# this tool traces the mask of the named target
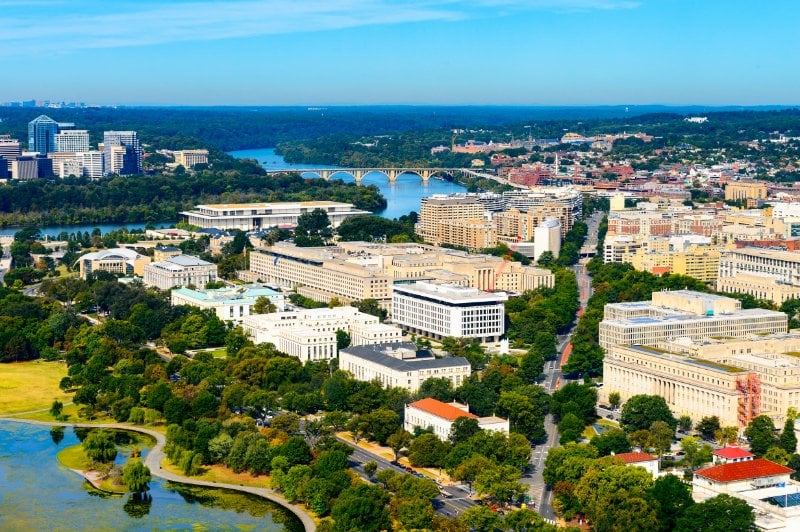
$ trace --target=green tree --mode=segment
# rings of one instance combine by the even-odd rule
[[[620,406],[621,402],[621,397],[619,392],[611,392],[609,395],[609,404],[612,409],[616,410]]]
[[[433,398],[443,402],[452,402],[454,399],[454,391],[452,381],[447,378],[440,378],[430,377],[423,381],[416,395],[419,398]]]
[[[538,513],[528,509],[519,509],[521,510],[512,511],[506,514],[503,520],[503,529],[515,532],[529,532],[533,531],[542,532],[556,532],[556,527],[552,525],[548,525]]]
[[[403,429],[399,429],[387,438],[387,445],[394,451],[394,461],[398,460],[400,451],[404,448],[410,445],[412,436],[409,432]]]
[[[652,475],[643,468],[615,465],[605,466],[597,464],[586,472],[575,487],[575,496],[582,506],[594,528],[598,530],[623,530],[619,527],[624,523],[624,530],[650,531],[658,528],[656,509],[650,501],[649,492],[653,485]],[[599,461],[612,461],[606,463],[613,463],[614,459],[607,457]]]
[[[374,477],[377,470],[378,466],[377,462],[373,460],[365,463],[363,469],[368,478],[372,479]]]
[[[478,474],[474,483],[476,491],[482,495],[491,497],[504,502],[510,501],[527,492],[527,486],[519,482],[521,475],[519,469],[508,465],[501,465],[485,469]]]
[[[704,440],[710,440],[714,438],[716,432],[720,430],[721,426],[720,421],[718,416],[705,416],[696,424],[695,428]]]
[[[141,460],[129,460],[123,468],[122,480],[128,490],[134,493],[140,493],[149,490],[148,484],[151,479],[151,474],[149,468],[142,463]]]
[[[688,486],[677,477],[673,475],[666,475],[656,479],[650,493],[653,499],[658,503],[657,512],[660,530],[667,532],[675,528],[678,517],[684,513],[686,509],[694,503]]]
[[[755,517],[752,509],[744,500],[727,495],[721,494],[702,503],[691,505],[678,519],[675,531],[680,532],[714,532],[749,531],[754,529]]]
[[[652,439],[653,445],[659,455],[665,452],[669,451],[675,434],[674,428],[670,427],[665,421],[656,421],[651,425],[649,429]]]
[[[277,309],[275,305],[268,297],[264,296],[259,296],[253,305],[252,310],[254,314],[267,314],[276,312]]]
[[[482,455],[476,454],[461,462],[453,471],[451,477],[456,480],[467,483],[471,492],[473,482],[477,479],[478,475],[489,468],[494,467],[494,464],[488,459]]]
[[[783,448],[775,446],[767,450],[763,457],[768,460],[782,465],[786,465],[790,458],[790,454],[786,452]]]
[[[695,469],[701,465],[711,461],[713,449],[710,445],[704,444],[696,438],[691,436],[686,436],[680,441],[681,448],[685,454],[687,464],[693,469]]]
[[[414,439],[410,444],[408,457],[412,465],[424,467],[443,467],[445,459],[449,450],[448,445],[440,440],[436,435],[429,433],[425,433]]]
[[[298,219],[297,225],[295,229],[295,244],[300,247],[319,246],[325,245],[329,239],[333,236],[330,220],[326,212],[323,209],[317,208],[311,212],[302,214]]]
[[[769,448],[778,445],[778,438],[776,438],[775,428],[772,419],[765,415],[760,415],[753,419],[745,430],[745,435],[748,439],[750,443],[750,451],[759,457],[763,456]]]
[[[491,532],[499,528],[502,523],[502,518],[497,512],[492,510],[487,506],[477,505],[464,510],[458,518],[459,522],[472,530],[484,532]]]
[[[103,430],[92,431],[83,441],[82,446],[85,453],[91,460],[104,463],[111,462],[116,458],[117,451],[113,435],[110,431]]]
[[[565,446],[549,448],[542,477],[547,485],[553,486],[562,481],[566,481],[576,484],[584,474],[595,462],[598,456],[598,452],[596,448],[590,445],[570,443]]]
[[[51,416],[57,419],[62,415],[63,409],[63,403],[57,400],[54,400],[49,411]]]
[[[558,425],[558,429],[560,434],[560,442],[562,445],[568,442],[578,441],[581,437],[584,427],[584,423],[578,416],[571,412],[569,412],[565,415],[564,415]]]
[[[474,435],[481,430],[478,424],[477,419],[464,416],[461,416],[454,421],[451,427],[449,438],[451,443],[456,444],[466,442]]]
[[[405,530],[423,530],[430,529],[434,514],[434,510],[430,501],[418,498],[410,497],[403,497],[395,500],[393,504],[395,508],[395,514],[397,519],[403,526]]]
[[[690,416],[686,415],[683,415],[678,418],[678,427],[683,433],[689,432],[692,428],[692,421]]]
[[[337,350],[345,349],[350,346],[351,342],[351,338],[349,334],[344,330],[338,329],[336,333]]]
[[[630,433],[638,430],[649,429],[654,422],[659,421],[665,422],[673,431],[677,426],[677,421],[672,414],[665,400],[661,396],[647,395],[642,394],[631,397],[623,406],[620,421],[620,425],[626,432]]]
[[[797,440],[794,429],[794,420],[790,418],[787,418],[779,441],[780,447],[784,449],[788,453],[797,453]]]
[[[613,428],[598,435],[593,437],[590,444],[598,450],[599,456],[606,456],[615,453],[615,454],[629,452],[631,451],[631,445],[624,431],[617,428]]]
[[[334,520],[334,532],[349,532],[357,530],[367,532],[376,532],[392,529],[388,511],[386,507],[389,498],[385,491],[378,487],[365,484],[360,484],[343,490],[330,512]]]

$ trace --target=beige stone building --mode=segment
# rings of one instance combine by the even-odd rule
[[[791,251],[747,247],[723,252],[720,261],[717,289],[724,292],[736,292],[749,294],[756,298],[767,299],[779,304],[800,294],[800,253]]]
[[[601,394],[606,399],[611,392],[619,392],[623,401],[635,394],[654,394],[663,397],[676,415],[688,415],[695,420],[714,415],[719,416],[723,426],[745,427],[752,418],[761,415],[768,415],[778,424],[783,424],[788,408],[800,408],[800,334],[778,334],[740,338],[693,340],[685,338],[661,342],[655,347],[632,345],[612,346],[604,357],[604,384]]]
[[[150,264],[150,258],[142,255],[130,249],[122,248],[114,248],[86,254],[80,257],[76,262],[79,266],[80,270],[80,277],[87,280],[93,272],[101,271],[128,276],[135,275],[142,276],[146,265]]]
[[[739,181],[727,183],[725,187],[725,199],[730,201],[747,200],[762,200],[767,198],[768,193],[766,183],[754,181]]]
[[[194,149],[192,150],[186,150],[174,151],[173,154],[175,161],[175,166],[182,165],[185,169],[190,169],[197,164],[208,164],[208,150],[204,149]]]
[[[250,256],[250,278],[288,288],[298,287],[302,293],[317,300],[324,301],[337,297],[347,302],[370,298],[376,299],[388,306],[391,299],[393,284],[414,281],[441,281],[491,291],[519,292],[553,286],[556,277],[548,270],[527,266],[495,256],[475,254],[418,244],[383,244],[360,242],[340,242],[337,246],[300,248],[290,243],[280,242],[269,248],[252,252]]]
[[[547,218],[558,218],[560,225],[562,238],[572,227],[575,220],[572,206],[556,201],[549,201],[542,204],[529,207],[527,211],[512,208],[506,211],[496,213],[493,218],[497,228],[497,232],[499,236],[514,238],[518,236],[524,241],[534,241],[535,231]]]

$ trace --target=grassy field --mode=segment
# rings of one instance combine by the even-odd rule
[[[29,361],[25,362],[0,364],[0,414],[8,414],[49,408],[56,398],[63,403],[71,401],[71,395],[59,390],[59,382],[67,373],[66,363],[59,362]]]
[[[216,465],[203,466],[201,474],[191,477],[199,480],[262,488],[271,488],[269,476],[262,476],[258,477],[245,472],[237,474],[227,467]],[[169,459],[165,459],[161,465],[164,470],[179,475],[184,475],[181,468],[171,463]]]
[[[73,469],[84,471],[91,469],[91,461],[86,455],[81,444],[77,444],[64,449],[57,454],[57,458],[59,462],[66,467]]]

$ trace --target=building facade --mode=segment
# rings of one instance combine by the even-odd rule
[[[207,283],[217,280],[217,266],[196,257],[187,255],[178,255],[159,262],[150,263],[144,267],[144,284],[164,290],[168,290],[178,287],[204,287]]]
[[[736,292],[748,294],[761,299],[767,299],[779,304],[800,294],[800,252],[750,247],[724,251],[721,255],[716,289],[723,292]]]
[[[142,173],[143,151],[136,131],[105,131],[103,143],[104,149],[104,169],[107,174],[130,175]]]
[[[79,266],[81,279],[88,279],[92,273],[99,271],[103,271],[115,274],[127,276],[135,275],[142,276],[146,265],[150,264],[150,258],[142,255],[132,250],[125,248],[114,248],[86,254],[80,257],[76,262]]]
[[[193,210],[181,212],[188,223],[203,228],[214,228],[222,230],[237,229],[245,231],[255,231],[275,227],[287,228],[296,226],[299,218],[304,214],[310,213],[316,209],[321,209],[327,214],[332,226],[337,228],[345,219],[355,216],[372,214],[366,211],[356,209],[353,204],[329,201],[305,201],[299,202],[198,205]]]
[[[89,134],[88,130],[65,130],[55,134],[55,152],[69,152],[73,153],[89,151]]]
[[[490,293],[467,287],[450,284],[436,284],[425,282],[418,282],[410,284],[394,286],[392,300],[392,321],[407,331],[440,340],[447,337],[474,338],[484,342],[495,342],[505,333],[504,301],[508,300],[506,293]]]
[[[59,131],[59,125],[56,121],[45,115],[41,115],[28,123],[28,147],[29,151],[45,154],[56,151],[55,137]]]
[[[445,441],[449,439],[453,423],[459,418],[464,417],[476,420],[480,429],[507,433],[509,432],[509,421],[496,417],[481,418],[469,412],[468,406],[457,402],[446,403],[430,398],[426,398],[415,402],[407,404],[405,408],[404,427],[407,431],[414,433],[414,428],[431,429],[438,438]]]
[[[173,154],[176,165],[180,165],[189,170],[197,164],[208,164],[208,150],[204,149],[195,149],[193,150],[184,150],[174,151]]]
[[[367,382],[378,380],[385,387],[401,387],[412,393],[417,392],[424,381],[430,378],[449,380],[455,388],[464,383],[471,373],[470,363],[463,357],[448,357],[437,358],[428,350],[419,351],[414,343],[394,341],[390,343],[381,343],[348,347],[339,351],[339,369],[349,372],[356,380]]]
[[[281,293],[266,287],[252,285],[232,288],[228,287],[216,289],[192,289],[184,287],[173,289],[171,293],[171,302],[172,306],[188,305],[204,309],[213,309],[218,317],[224,321],[241,322],[246,316],[250,316],[253,312],[253,307],[260,297],[266,297],[275,307],[275,311],[279,312],[285,310],[285,298]]]

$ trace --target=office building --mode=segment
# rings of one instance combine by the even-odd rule
[[[100,179],[105,175],[104,170],[104,159],[103,152],[99,151],[89,151],[87,152],[79,153],[80,158],[83,171],[83,176],[93,179]]]
[[[389,307],[393,285],[416,281],[445,281],[488,291],[499,290],[517,293],[554,285],[555,277],[549,270],[527,266],[490,255],[473,254],[414,243],[400,244],[384,244],[360,242],[340,242],[335,246],[302,248],[286,242],[279,242],[266,250],[250,252],[250,279],[290,288],[297,287],[300,293],[319,301],[329,301],[333,296],[348,302],[370,298],[375,299]]]
[[[245,316],[242,321],[243,328],[256,344],[273,343],[279,351],[298,358],[304,362],[311,360],[328,360],[337,357],[336,332],[340,330],[349,333],[352,346],[398,342],[402,334],[400,329],[391,325],[381,324],[376,316],[360,312],[354,307],[341,307],[314,309],[304,309],[292,312],[285,312]]]
[[[19,141],[10,137],[10,135],[0,135],[0,157],[5,158],[8,162],[22,155],[22,149]]]
[[[385,387],[397,387],[406,389],[409,393],[415,393],[426,379],[432,378],[449,380],[456,389],[471,375],[471,366],[467,359],[460,357],[436,357],[428,350],[418,350],[414,343],[394,341],[390,343],[379,343],[368,345],[352,346],[339,351],[339,369],[348,372],[357,380],[367,382],[378,380]]]
[[[28,123],[28,150],[32,152],[37,152],[45,155],[56,150],[55,138],[59,131],[59,125],[57,122],[45,115],[41,115]]]
[[[332,226],[336,227],[346,219],[354,216],[372,214],[367,211],[355,209],[353,204],[329,201],[305,201],[297,202],[196,205],[194,210],[181,212],[188,223],[203,228],[214,228],[222,230],[239,229],[245,231],[256,231],[276,227],[295,227],[300,216],[318,209],[325,211],[329,218]]]
[[[144,256],[132,250],[125,248],[115,248],[89,253],[80,257],[76,262],[79,266],[81,279],[88,279],[94,272],[103,271],[118,275],[129,276],[135,275],[142,276],[146,265],[150,263],[149,257]]]
[[[255,285],[247,285],[235,287],[226,287],[215,289],[191,289],[186,287],[176,288],[171,291],[171,302],[172,306],[188,305],[204,309],[212,309],[221,320],[226,321],[240,322],[246,317],[253,313],[252,307],[260,297],[265,297],[275,306],[275,310],[279,312],[285,310],[285,298],[281,293],[266,287]]]
[[[742,309],[739,301],[731,298],[686,290],[653,292],[651,302],[636,302],[607,304],[604,308],[604,318],[599,327],[599,344],[606,350],[615,345],[654,345],[658,342],[675,338],[686,337],[696,340],[713,337],[728,337],[739,338],[752,334],[764,333],[769,334],[787,332],[788,316],[781,312],[762,309]]]
[[[65,130],[55,134],[55,152],[70,152],[74,153],[79,152],[85,152],[89,151],[89,132],[86,130]]]
[[[196,149],[194,150],[186,150],[174,151],[173,154],[175,160],[174,164],[177,166],[180,165],[187,169],[191,169],[197,164],[208,164],[208,150],[204,149]]]
[[[38,158],[31,156],[21,156],[11,161],[11,177],[19,181],[37,179],[39,175],[38,166]]]
[[[518,237],[523,241],[530,241],[535,240],[535,229],[547,219],[555,217],[559,222],[561,237],[563,238],[572,227],[576,219],[571,207],[562,203],[549,201],[539,205],[531,206],[526,212],[515,208],[494,214],[493,220],[497,227],[497,232],[501,237],[512,238]]]
[[[144,284],[164,290],[168,290],[177,287],[205,287],[207,283],[217,280],[217,266],[193,256],[185,255],[178,255],[159,262],[147,264],[144,269]]]
[[[491,293],[468,287],[451,284],[436,284],[428,282],[417,282],[394,286],[392,298],[392,321],[407,331],[439,340],[447,337],[474,338],[484,342],[493,342],[498,340],[505,330],[504,302],[508,299],[505,293]]]
[[[796,252],[763,248],[745,247],[723,252],[720,259],[717,289],[723,292],[735,292],[749,294],[757,298],[770,300],[779,305],[788,299],[796,297],[800,294],[800,253]]]
[[[556,258],[559,256],[560,251],[562,230],[561,229],[561,224],[557,218],[550,217],[545,219],[540,225],[535,228],[534,233],[534,257],[538,260],[544,253],[549,252]]]
[[[5,157],[0,156],[0,179],[11,179],[10,166],[9,161],[4,158]]]
[[[106,174],[130,175],[142,173],[143,152],[136,131],[105,131],[103,143],[104,149],[104,167]]]
[[[62,178],[66,178],[71,176],[80,177],[83,175],[83,170],[82,159],[80,154],[69,152],[55,152],[47,155],[51,162],[54,176]]]
[[[415,428],[430,429],[440,440],[448,441],[453,423],[459,418],[464,417],[476,420],[480,429],[505,433],[509,433],[509,421],[496,417],[479,417],[469,412],[468,406],[457,402],[445,403],[429,397],[421,400],[405,405],[404,429],[413,433]]]

